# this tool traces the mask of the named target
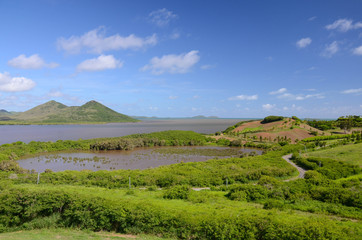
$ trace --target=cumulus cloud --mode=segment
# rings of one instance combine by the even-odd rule
[[[149,16],[150,21],[154,24],[160,27],[163,27],[168,25],[172,20],[177,18],[177,15],[170,11],[165,8],[161,9],[159,9],[150,13]]]
[[[275,109],[275,104],[263,104],[262,107],[263,109],[269,111],[273,109],[274,107]]]
[[[0,91],[9,92],[15,92],[26,91],[31,89],[35,87],[36,83],[30,79],[23,77],[12,77],[9,73],[5,72],[4,74],[0,73]]]
[[[286,88],[280,88],[279,90],[270,92],[269,94],[273,95],[285,93],[287,90]]]
[[[362,88],[357,88],[359,89],[350,89],[342,91],[343,94],[357,94],[362,93]]]
[[[228,98],[228,100],[256,100],[258,99],[258,95],[239,95],[237,96],[236,96]]]
[[[178,55],[170,54],[172,55],[165,55],[160,58],[159,57],[155,57],[150,60],[150,63],[141,68],[142,72],[143,71],[151,70],[152,74],[158,75],[166,72],[174,74],[177,73],[185,73],[189,71],[193,65],[194,65],[200,60],[200,56],[198,55],[198,51],[194,50],[192,50],[192,51]]]
[[[100,54],[106,51],[114,50],[127,49],[138,49],[147,46],[151,46],[157,44],[157,38],[156,33],[150,36],[145,38],[141,38],[134,35],[134,34],[124,37],[117,34],[107,37],[105,35],[104,27],[100,27],[86,33],[81,36],[72,36],[67,39],[62,37],[57,40],[57,45],[58,49],[63,50],[70,54],[75,54],[79,53],[84,49],[92,53]]]
[[[39,69],[45,67],[50,68],[54,68],[60,65],[58,64],[53,62],[51,63],[47,63],[37,54],[32,55],[28,57],[25,57],[27,56],[23,54],[8,61],[8,65],[9,65],[16,68],[25,69]]]
[[[349,19],[339,19],[337,20],[331,24],[327,25],[325,28],[328,30],[337,30],[341,32],[346,32],[350,30],[362,28],[362,22],[359,22],[353,23],[353,21]]]
[[[297,100],[299,101],[302,100],[311,99],[309,98],[321,99],[325,98],[323,94],[317,93],[319,94],[308,94],[306,95],[302,94],[297,94],[285,93],[283,94],[278,96],[279,99]]]
[[[168,97],[170,98],[169,99],[173,100],[178,98],[178,96],[174,96],[172,95]]]
[[[338,52],[339,48],[337,41],[332,42],[331,44],[327,45],[323,53],[322,52],[322,56],[329,58],[333,56],[334,54]]]
[[[120,60],[115,59],[113,55],[102,55],[97,58],[89,59],[84,61],[77,66],[77,70],[78,72],[85,71],[100,71],[110,69],[120,68],[123,66],[123,62],[119,61]]]
[[[296,42],[296,46],[299,48],[304,48],[311,44],[312,43],[312,39],[308,37],[309,38],[303,38],[299,40]]]
[[[358,47],[353,50],[353,54],[358,55],[362,55],[362,45]]]

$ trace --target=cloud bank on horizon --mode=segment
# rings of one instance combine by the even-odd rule
[[[138,115],[168,117],[181,117],[199,115],[216,115],[222,117],[261,117],[272,114],[276,115],[324,118],[334,118],[344,115],[362,115],[362,18],[356,9],[362,9],[362,2],[352,1],[347,4],[334,0],[327,6],[323,0],[313,1],[308,4],[285,1],[275,4],[266,2],[262,5],[248,2],[234,2],[226,4],[219,0],[210,1],[207,6],[201,2],[195,2],[191,9],[182,2],[144,1],[142,5],[129,1],[108,1],[106,5],[100,1],[78,1],[74,3],[60,1],[31,3],[24,0],[15,3],[9,0],[1,3],[4,14],[0,15],[0,27],[6,34],[0,40],[0,49],[2,56],[0,63],[0,109],[23,111],[52,99],[72,105],[77,105],[95,99],[120,112],[130,115]],[[23,15],[13,20],[10,26],[5,20],[16,13],[19,8],[26,9]]]

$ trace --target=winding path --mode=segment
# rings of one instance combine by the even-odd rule
[[[306,170],[305,170],[302,168],[298,166],[293,162],[290,160],[292,156],[292,154],[289,154],[282,157],[285,160],[294,167],[298,170],[299,174],[299,176],[291,179],[286,180],[286,181],[295,180],[297,178],[304,178],[304,177]]]

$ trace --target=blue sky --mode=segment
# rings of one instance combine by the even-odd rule
[[[121,113],[140,116],[185,117],[199,115],[240,118],[259,117],[270,115],[297,116],[303,118],[336,118],[343,115],[362,115],[362,1],[356,1],[181,1],[93,1],[43,0],[35,1],[1,0],[0,5],[0,109],[11,111],[24,111],[50,100],[56,100],[69,106],[80,105],[91,100],[96,100]]]

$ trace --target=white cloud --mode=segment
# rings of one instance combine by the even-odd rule
[[[9,73],[5,72],[4,74],[0,73],[0,91],[11,92],[15,92],[26,91],[31,89],[35,87],[36,83],[30,79],[28,79],[24,77],[12,77]]]
[[[313,21],[318,17],[314,16],[312,17],[311,17],[307,20],[309,21]]]
[[[337,30],[341,32],[346,32],[350,30],[361,28],[362,28],[362,22],[357,22],[353,24],[353,21],[349,19],[339,19],[337,20],[331,24],[327,25],[326,28],[328,30]]]
[[[262,108],[265,110],[269,111],[273,109],[274,107],[275,109],[275,104],[265,104],[261,106],[263,107]]]
[[[303,38],[299,40],[296,42],[296,46],[299,48],[304,48],[311,44],[312,42],[311,38],[307,37],[309,38]]]
[[[362,55],[362,45],[358,47],[353,50],[353,54],[358,55]]]
[[[165,55],[160,58],[159,57],[155,57],[151,59],[149,64],[141,68],[142,72],[143,71],[151,70],[152,74],[158,75],[167,72],[174,74],[177,73],[185,73],[189,71],[191,67],[197,63],[200,59],[200,56],[198,55],[198,51],[194,50],[187,53],[185,53],[178,55]]]
[[[322,52],[322,56],[329,58],[333,56],[334,54],[338,52],[339,49],[337,41],[332,42],[331,44],[327,45],[323,53]]]
[[[171,96],[173,95],[169,96],[169,99],[173,100],[178,98],[178,96]]]
[[[152,23],[160,27],[163,27],[168,25],[170,21],[177,18],[177,15],[170,11],[165,8],[151,12],[149,15],[149,18]]]
[[[350,89],[342,91],[343,94],[357,94],[362,93],[362,88],[357,88],[359,89]]]
[[[157,39],[156,34],[145,38],[141,38],[136,36],[132,34],[126,37],[121,36],[117,34],[112,36],[106,37],[104,31],[104,27],[100,27],[90,31],[81,36],[72,36],[67,39],[63,37],[59,38],[57,42],[58,49],[63,50],[70,54],[81,53],[82,49],[86,49],[92,53],[100,54],[106,51],[124,49],[138,49],[150,45],[154,45],[157,43]]]
[[[258,95],[239,95],[237,96],[236,96],[228,98],[228,100],[256,100],[258,99]]]
[[[289,93],[285,93],[283,94],[278,96],[279,99],[297,100],[300,101],[300,100],[304,100],[312,98],[321,99],[325,98],[323,94],[317,93],[319,94],[310,94],[306,95],[302,94],[297,94],[297,95]]]
[[[89,59],[84,61],[77,66],[77,71],[81,72],[82,71],[103,71],[101,70],[120,68],[123,66],[123,62],[120,61],[114,58],[113,55],[102,55],[97,58]]]
[[[286,88],[280,88],[279,90],[270,92],[269,94],[273,95],[285,93],[287,90]]]
[[[59,64],[52,62],[54,63],[45,63],[45,61],[37,54],[32,55],[28,57],[25,57],[27,56],[23,54],[8,61],[8,65],[9,65],[16,68],[25,69],[39,69],[45,67],[50,68],[54,68],[58,66],[59,66]]]

